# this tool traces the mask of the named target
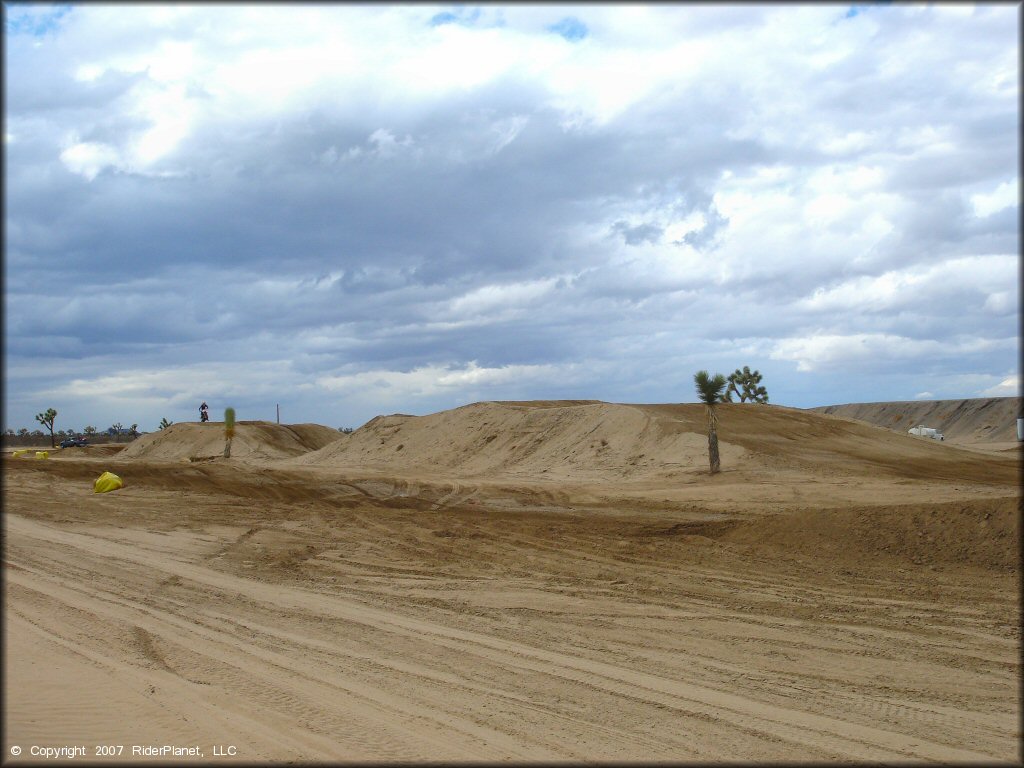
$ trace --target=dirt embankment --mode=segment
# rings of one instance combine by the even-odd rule
[[[425,416],[394,415],[377,417],[348,436],[320,425],[278,425],[266,422],[239,422],[232,444],[232,461],[267,462],[285,467],[351,472],[383,472],[389,475],[442,480],[598,483],[604,486],[650,484],[678,487],[708,474],[706,412],[702,405],[627,405],[589,401],[483,402]],[[989,483],[1012,483],[1017,481],[1018,464],[1012,457],[985,457],[946,443],[924,440],[857,421],[782,406],[723,404],[717,408],[719,444],[725,478],[796,488],[837,479],[896,477],[926,481]],[[224,435],[221,423],[180,423],[137,440],[119,453],[118,460],[173,461],[212,461],[223,457]]]
[[[315,424],[281,425],[263,421],[241,421],[236,424],[231,449],[231,457],[241,459],[284,459],[317,450],[342,437],[341,433],[331,428]],[[128,446],[120,453],[120,458],[172,461],[203,461],[223,457],[225,439],[224,422],[184,422],[174,424],[160,431],[143,436]]]
[[[662,480],[708,471],[706,410],[700,405],[627,405],[595,402],[489,403],[478,403],[427,416],[387,416],[374,419],[350,435],[323,448],[294,458],[293,464],[343,468],[376,468],[396,472],[434,472],[462,477],[528,476],[540,479]],[[779,406],[724,404],[717,408],[719,443],[723,465],[734,471],[793,469],[806,472],[857,475],[888,474],[922,478],[957,479],[966,475],[976,480],[1014,481],[1016,469],[1013,461],[993,461],[956,448],[882,430],[862,423]]]
[[[377,473],[421,481],[547,483],[571,483],[610,488],[659,488],[681,500],[681,488],[689,487],[689,497],[700,496],[700,478],[708,476],[707,412],[700,404],[632,404],[571,400],[567,401],[481,402],[423,417],[397,415],[377,417],[349,435],[316,424],[282,425],[255,421],[238,423],[231,445],[231,461],[340,473]],[[717,484],[753,483],[759,487],[758,502],[768,504],[799,499],[811,485],[835,487],[838,501],[852,502],[872,495],[865,487],[891,477],[907,482],[955,485],[960,495],[974,493],[978,484],[1017,483],[1020,469],[1016,455],[981,455],[953,444],[924,439],[855,420],[797,409],[725,402],[717,408],[719,445],[723,469]],[[137,439],[117,455],[121,462],[209,462],[224,458],[223,424],[213,423],[180,423]],[[902,496],[885,499],[889,504],[926,499],[905,488],[898,489]],[[52,455],[61,459],[80,451],[84,459],[97,453],[90,449],[76,449]],[[939,490],[930,500],[958,498]]]
[[[939,430],[947,440],[964,443],[1009,442],[1017,440],[1016,419],[1024,415],[1021,397],[1000,397],[951,400],[907,401],[859,403],[825,406],[809,409],[814,412],[854,419],[903,433],[916,426],[921,425]]]
[[[343,440],[296,459],[294,463],[320,466],[388,468],[393,471],[436,471],[466,477],[528,475],[540,478],[636,478],[698,465],[707,448],[700,412],[682,414],[683,422],[652,417],[640,407],[591,401],[547,402],[518,403],[482,402],[422,417],[392,415],[375,418]],[[745,451],[724,439],[719,445],[725,462],[738,462]]]

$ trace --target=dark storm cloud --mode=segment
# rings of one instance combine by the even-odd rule
[[[615,233],[620,234],[627,245],[636,245],[647,242],[655,243],[659,241],[663,233],[663,228],[652,224],[642,224],[630,227],[627,222],[619,220],[613,224],[612,229]]]

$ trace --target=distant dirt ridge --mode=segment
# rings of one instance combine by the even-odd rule
[[[854,419],[903,433],[918,425],[937,429],[949,440],[965,443],[1016,441],[1016,419],[1021,415],[1022,397],[998,397],[953,400],[903,401],[841,404],[808,409],[810,411]]]

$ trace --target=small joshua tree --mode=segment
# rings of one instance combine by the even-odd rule
[[[174,423],[170,421],[168,421],[165,417],[161,419],[161,420],[158,426],[158,430],[164,430]]]
[[[763,376],[756,370],[752,372],[747,365],[742,370],[738,369],[728,376],[728,386],[725,397],[726,401],[731,401],[731,393],[736,393],[741,402],[768,403],[768,397],[765,387],[759,385]]]
[[[35,416],[36,420],[50,431],[51,447],[55,447],[54,434],[54,423],[57,413],[56,409],[50,408],[46,411]]]
[[[714,474],[720,471],[720,462],[717,432],[717,416],[715,412],[715,406],[719,403],[726,401],[725,395],[727,382],[726,378],[721,374],[717,374],[712,378],[706,370],[701,370],[695,374],[694,379],[698,396],[701,402],[705,403],[708,422],[708,441],[710,473]]]
[[[230,458],[231,442],[234,434],[235,412],[231,406],[225,409],[225,440],[224,458]]]

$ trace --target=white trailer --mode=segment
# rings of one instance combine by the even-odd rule
[[[933,428],[929,428],[919,425],[909,429],[909,434],[926,437],[941,441],[944,440],[944,435]]]

